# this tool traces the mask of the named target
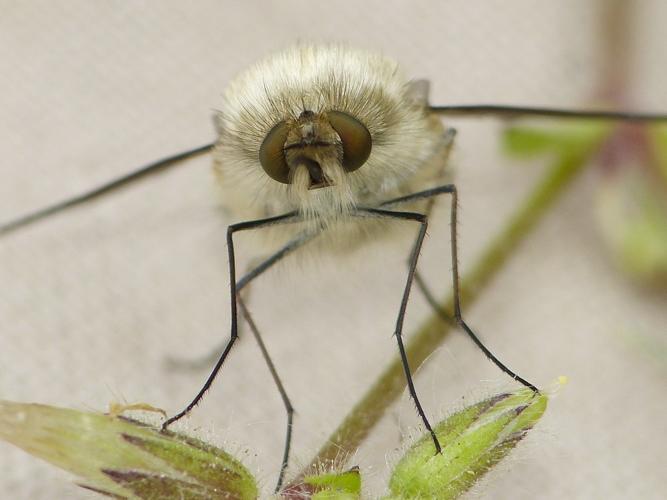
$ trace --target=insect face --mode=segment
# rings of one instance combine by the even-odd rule
[[[343,148],[341,139],[324,115],[305,110],[296,121],[282,122],[275,126],[267,136],[260,149],[260,163],[268,175],[279,182],[298,185],[298,189],[312,190],[331,186],[333,177],[338,177],[338,172],[325,173],[325,170],[343,170]]]
[[[427,115],[426,100],[415,96],[413,87],[394,60],[375,53],[354,49],[344,45],[315,45],[301,44],[271,55],[242,73],[229,84],[216,120],[219,136],[214,153],[216,170],[220,174],[224,200],[228,200],[230,209],[244,218],[258,218],[294,210],[325,225],[360,206],[375,206],[389,198],[423,188],[423,182],[416,179],[424,174],[425,164],[443,144],[443,128],[438,122],[434,127]],[[245,206],[252,211],[239,212]]]

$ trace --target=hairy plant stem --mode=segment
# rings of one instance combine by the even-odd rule
[[[489,282],[509,259],[515,249],[531,232],[547,211],[583,169],[595,153],[599,143],[593,140],[593,143],[557,157],[544,176],[503,229],[492,241],[472,269],[462,277],[460,290],[462,304],[468,307],[476,300]],[[400,361],[396,356],[362,398],[344,419],[310,463],[298,476],[295,481],[314,468],[329,465],[338,458],[354,452],[378,422],[390,406],[404,392],[406,381]],[[451,326],[434,313],[421,325],[408,344],[406,350],[411,368],[414,372],[450,333]],[[453,297],[450,296],[441,302],[441,307],[453,317]]]

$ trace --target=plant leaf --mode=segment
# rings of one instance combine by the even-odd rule
[[[529,389],[523,389],[513,393],[501,394],[461,410],[437,425],[434,430],[442,447],[442,453],[436,454],[430,434],[424,436],[410,448],[394,469],[390,482],[391,495],[386,498],[394,500],[422,498],[451,499],[456,498],[466,491],[498,462],[507,455],[535,424],[546,409],[547,397],[541,393],[535,394]]]
[[[253,477],[239,461],[220,449],[184,435],[157,429],[127,418],[42,405],[0,401],[0,438],[13,444],[32,454],[81,477],[86,483],[83,487],[111,497],[145,499],[149,498],[222,499],[257,499],[257,486]]]

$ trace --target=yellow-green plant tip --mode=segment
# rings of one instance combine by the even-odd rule
[[[332,490],[324,490],[326,491],[321,491],[314,494],[310,498],[313,500],[358,500],[361,498],[360,493],[354,493],[342,491]]]
[[[208,499],[213,498],[238,499],[256,499],[258,494],[256,482],[247,469],[237,460],[222,450],[181,434],[165,432],[138,422],[118,416],[72,410],[37,404],[28,404],[0,401],[0,438],[84,479],[83,487],[117,498],[147,499],[160,498]]]
[[[357,466],[344,472],[326,472],[304,476],[297,483],[290,485],[281,491],[281,497],[290,499],[301,498],[306,498],[318,500],[351,500],[361,498],[361,477]]]
[[[526,388],[512,393],[499,395],[468,407],[452,415],[434,428],[443,452],[437,455],[430,434],[426,434],[410,448],[394,469],[390,482],[390,499],[450,499],[457,498],[466,491],[509,452],[537,422],[546,409],[547,397]]]
[[[361,476],[358,468],[355,467],[347,471],[339,473],[334,472],[310,475],[303,478],[304,492],[310,495],[310,498],[320,500],[346,500],[359,499],[361,492]]]

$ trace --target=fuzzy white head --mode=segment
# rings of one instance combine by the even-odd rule
[[[425,100],[414,95],[413,88],[395,61],[380,55],[339,45],[299,45],[273,55],[255,64],[232,81],[225,93],[222,109],[214,118],[220,135],[214,151],[215,167],[222,181],[226,201],[237,212],[249,217],[264,217],[297,209],[305,218],[326,225],[343,217],[358,205],[373,207],[387,199],[412,190],[415,179],[423,177],[424,164],[443,143],[442,128],[427,115]]]

